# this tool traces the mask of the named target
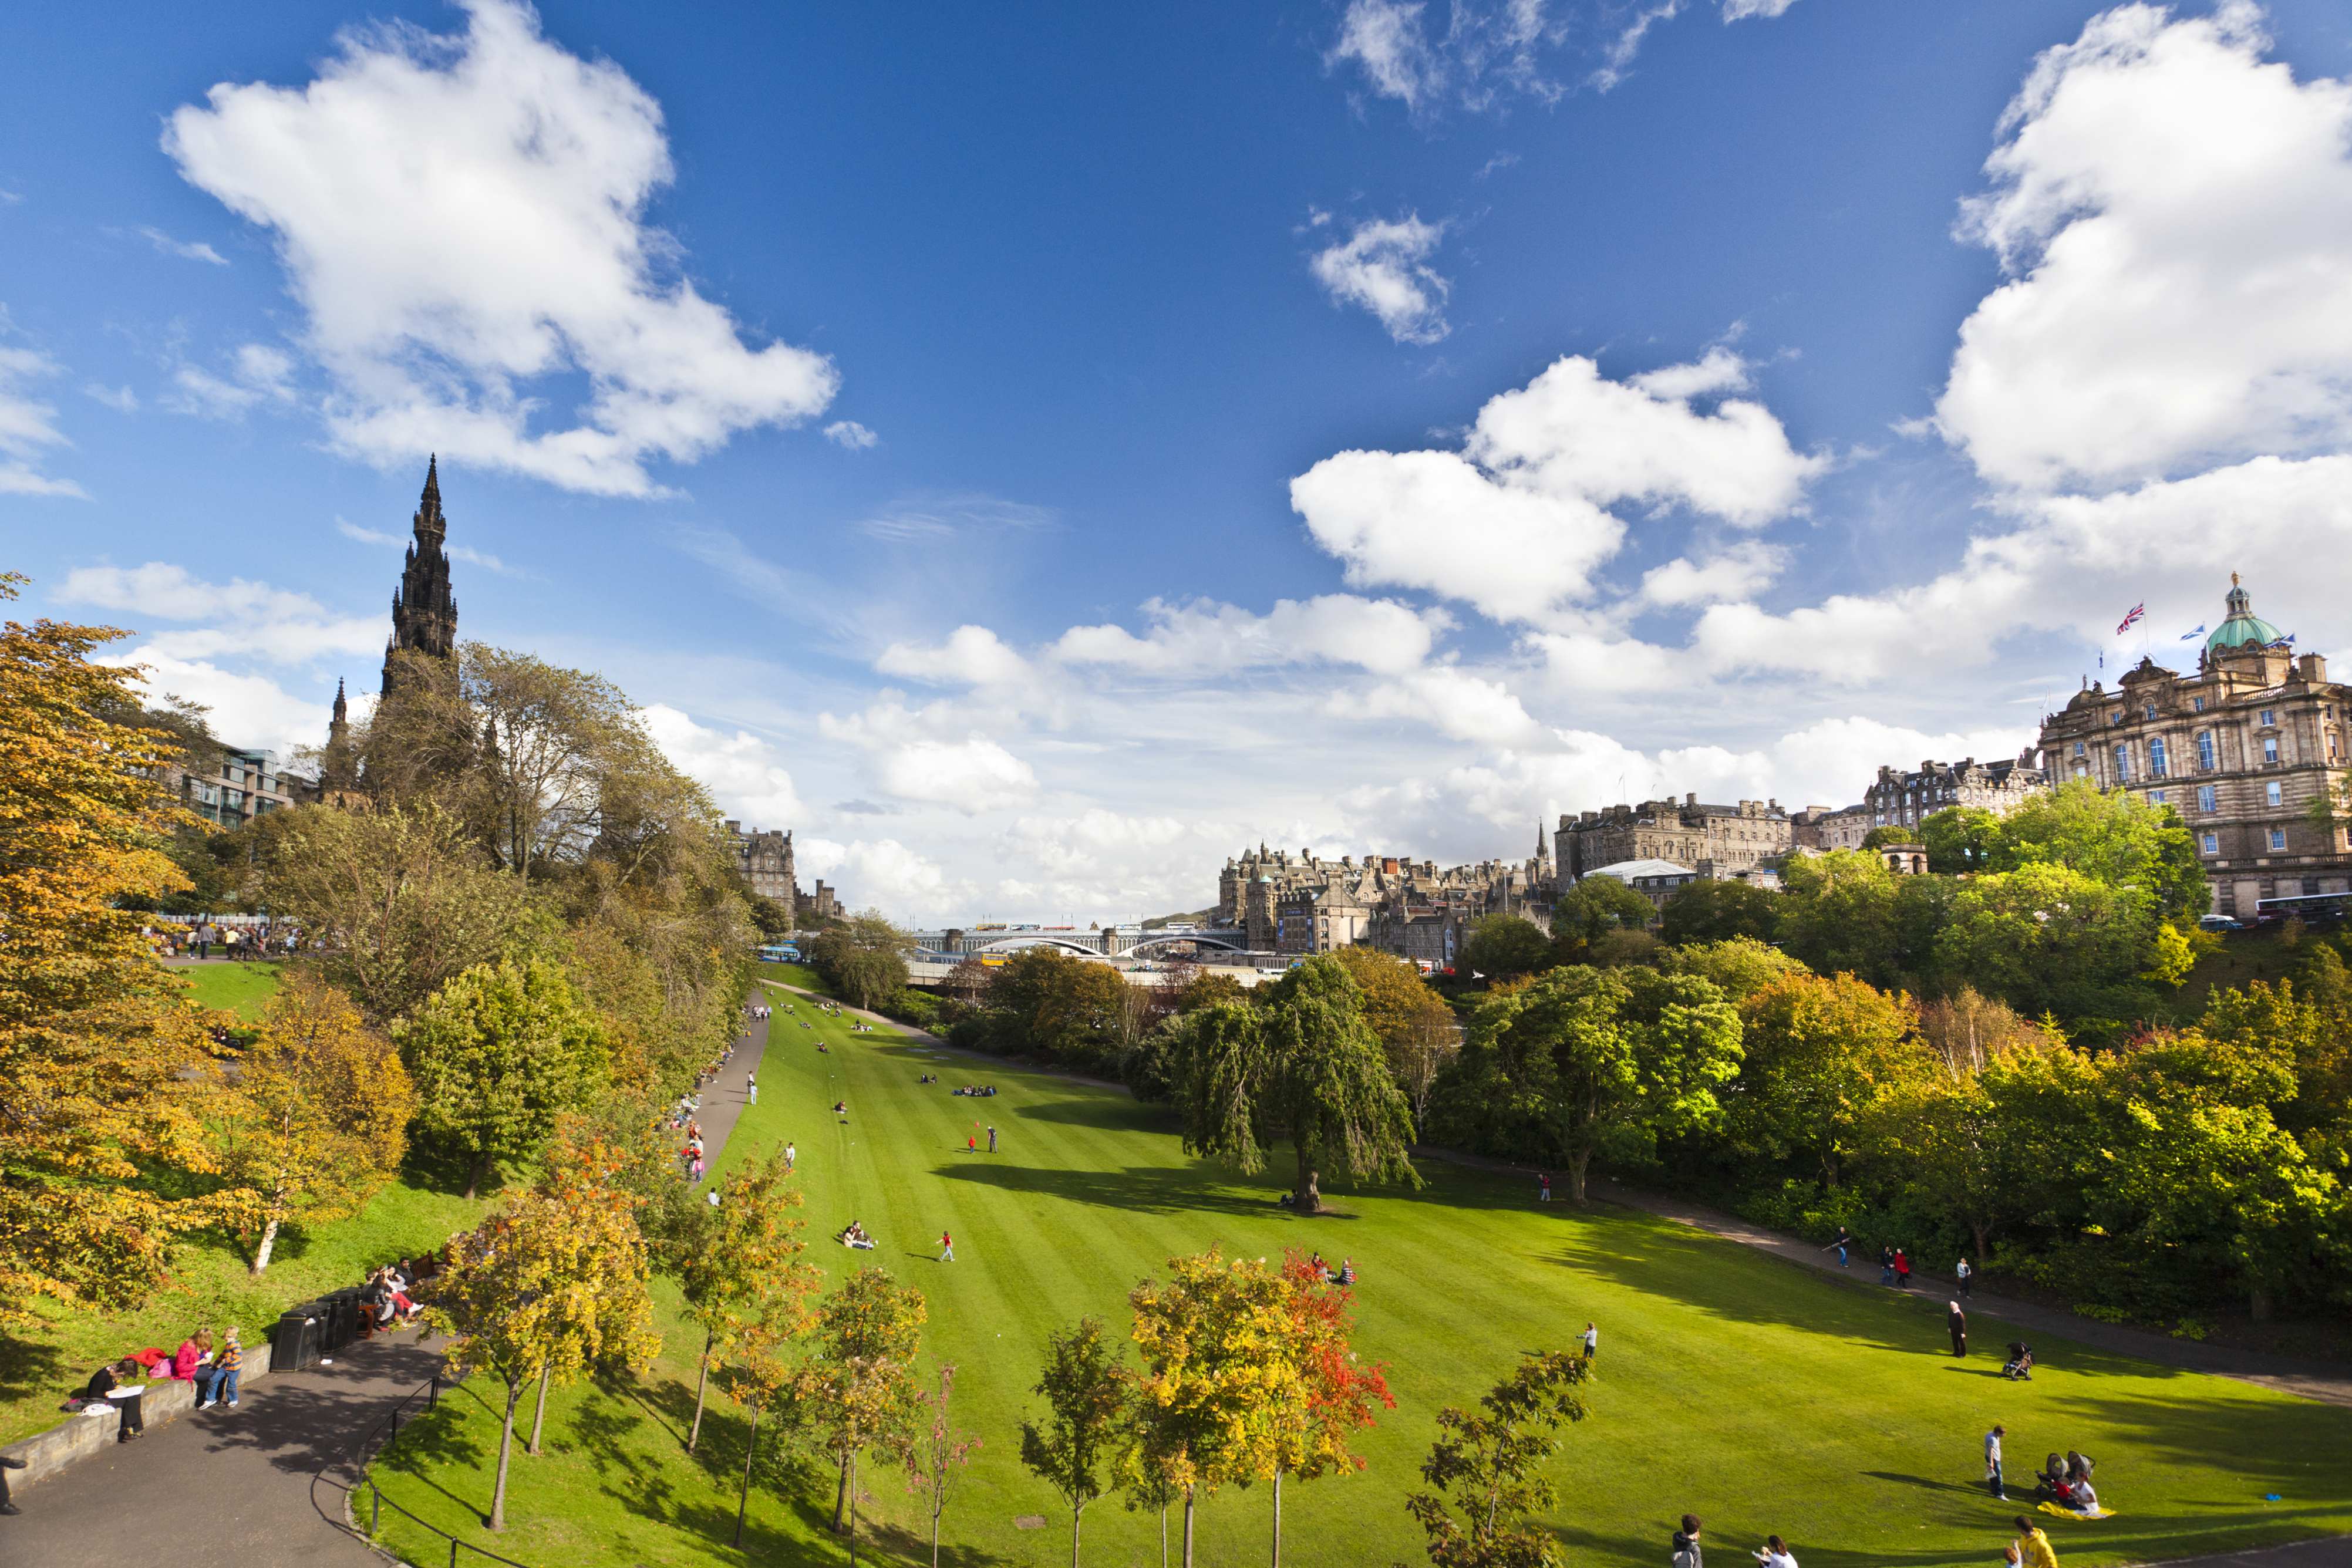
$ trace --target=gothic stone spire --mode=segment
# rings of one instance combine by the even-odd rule
[[[387,643],[382,694],[391,695],[397,653],[420,653],[448,662],[453,675],[457,610],[451,589],[449,561],[444,547],[446,528],[437,483],[437,455],[428,461],[428,473],[413,523],[414,540],[407,552],[402,582],[393,601],[393,632]]]

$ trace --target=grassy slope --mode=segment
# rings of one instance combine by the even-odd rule
[[[174,971],[189,979],[194,1000],[204,1006],[232,1012],[247,1023],[258,1022],[264,1006],[278,988],[279,972],[278,964],[221,961],[188,965]]]
[[[58,1403],[101,1362],[147,1345],[176,1346],[194,1326],[239,1327],[250,1354],[267,1354],[265,1333],[285,1308],[361,1279],[367,1270],[397,1257],[420,1253],[471,1222],[487,1205],[404,1181],[387,1187],[357,1217],[281,1231],[270,1268],[257,1281],[248,1273],[247,1253],[225,1238],[200,1238],[182,1251],[167,1284],[137,1310],[92,1313],[36,1301],[45,1327],[20,1337],[0,1337],[0,1446],[61,1421]],[[275,965],[208,963],[175,971],[192,977],[196,1000],[254,1019],[278,983]]]
[[[1183,1158],[1161,1113],[1117,1094],[820,1024],[807,1008],[775,1019],[759,1106],[747,1113],[722,1165],[791,1135],[798,1141],[815,1260],[834,1273],[869,1260],[920,1285],[931,1301],[928,1351],[958,1364],[957,1411],[986,1441],[945,1521],[959,1564],[1065,1562],[1068,1542],[1050,1493],[1018,1467],[1018,1431],[1046,1330],[1090,1311],[1125,1329],[1124,1291],[1171,1254],[1210,1247],[1275,1259],[1287,1244],[1352,1256],[1361,1272],[1359,1348],[1386,1362],[1400,1404],[1367,1442],[1368,1473],[1286,1488],[1286,1561],[1332,1567],[1423,1559],[1401,1507],[1444,1402],[1471,1399],[1527,1348],[1566,1344],[1590,1316],[1604,1335],[1591,1420],[1570,1432],[1556,1470],[1568,1500],[1554,1522],[1580,1562],[1662,1561],[1670,1516],[1698,1511],[1724,1552],[1781,1531],[1811,1568],[1995,1561],[2011,1514],[1975,1488],[1981,1432],[2003,1420],[2018,1472],[2054,1448],[2093,1452],[2117,1519],[2099,1524],[2045,1519],[2069,1564],[2115,1563],[2352,1530],[2352,1413],[2050,1342],[2037,1382],[2011,1385],[1983,1352],[2010,1337],[1995,1321],[1973,1324],[1979,1356],[1959,1364],[1942,1352],[1941,1305],[1856,1288],[1622,1210],[1536,1209],[1518,1183],[1436,1166],[1423,1193],[1341,1196],[1352,1218],[1301,1221],[1270,1206],[1274,1177],[1244,1179]],[[722,1402],[696,1459],[675,1440],[692,1402],[691,1333],[672,1322],[668,1354],[646,1389],[573,1387],[551,1406],[551,1456],[518,1460],[504,1552],[531,1564],[676,1564],[838,1561],[839,1546],[814,1544],[831,1487],[810,1481],[753,1495],[747,1554],[727,1551],[743,1426]],[[478,1384],[379,1471],[389,1495],[445,1526],[471,1533],[487,1499],[497,1424]],[[1265,1548],[1263,1490],[1219,1494],[1201,1509],[1203,1563],[1248,1562]],[[1105,1501],[1087,1515],[1088,1563],[1152,1561],[1150,1524]],[[893,1474],[872,1476],[873,1512],[911,1549],[919,1515]],[[882,1242],[875,1254],[849,1255],[821,1239],[855,1214]],[[948,1082],[994,1081],[999,1098],[970,1102],[914,1081],[929,1065]],[[966,1155],[962,1142],[976,1117],[1000,1127],[1003,1154]],[[388,1525],[387,1542],[427,1562],[440,1550]],[[932,1260],[941,1226],[955,1231],[959,1262]],[[845,1125],[822,1109],[838,1097],[852,1107]]]

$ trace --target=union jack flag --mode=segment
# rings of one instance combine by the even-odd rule
[[[2131,626],[2145,617],[2145,606],[2144,601],[2134,606],[2125,617],[2117,628],[2116,635],[2121,635]]]

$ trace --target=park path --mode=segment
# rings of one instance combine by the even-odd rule
[[[0,1520],[0,1568],[119,1568],[129,1563],[168,1560],[176,1568],[383,1568],[388,1560],[344,1527],[345,1497],[359,1477],[356,1448],[395,1403],[441,1369],[442,1343],[403,1332],[349,1345],[328,1364],[268,1376],[243,1390],[239,1407],[184,1415],[129,1445],[116,1445],[18,1494],[22,1515]],[[765,1027],[747,1020],[731,1061],[703,1094],[701,1119],[714,1161],[744,1107],[743,1073],[756,1071],[763,1055]],[[266,1357],[268,1349],[255,1333],[250,1355]]]

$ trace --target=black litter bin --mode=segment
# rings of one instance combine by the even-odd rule
[[[319,1343],[319,1331],[321,1326],[319,1303],[313,1302],[293,1308],[282,1313],[272,1337],[270,1369],[273,1373],[300,1370],[314,1364],[321,1353]]]
[[[326,1332],[320,1346],[325,1354],[333,1354],[358,1338],[364,1289],[361,1287],[347,1287],[331,1293],[321,1304],[326,1310],[321,1319]]]

